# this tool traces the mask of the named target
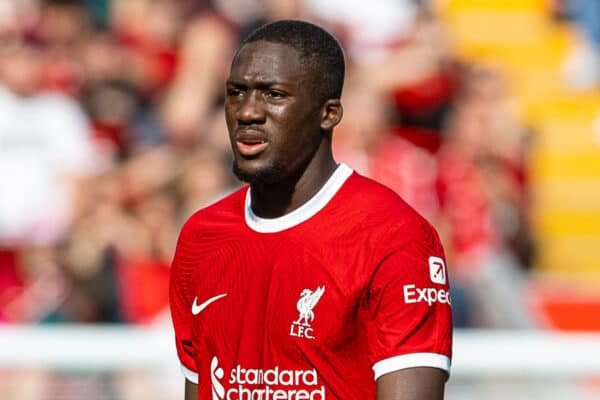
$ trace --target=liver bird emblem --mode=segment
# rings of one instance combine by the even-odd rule
[[[298,320],[294,322],[305,326],[310,326],[310,324],[314,319],[314,314],[313,309],[319,301],[323,294],[325,290],[325,286],[320,286],[314,291],[307,289],[302,290],[300,299],[297,303],[297,310],[300,312]]]

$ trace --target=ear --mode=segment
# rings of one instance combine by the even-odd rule
[[[324,104],[322,110],[322,117],[320,126],[323,131],[330,131],[341,121],[343,114],[343,108],[340,99],[328,99]]]

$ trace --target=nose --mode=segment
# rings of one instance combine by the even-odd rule
[[[240,107],[238,110],[238,122],[245,124],[261,123],[265,121],[265,114],[262,100],[261,102],[261,97],[258,91],[253,90],[248,92],[241,103]]]

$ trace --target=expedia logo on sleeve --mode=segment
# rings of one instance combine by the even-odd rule
[[[433,283],[446,284],[447,279],[446,276],[446,269],[445,265],[444,260],[438,257],[431,256],[428,261],[429,263],[430,274],[430,278]]]
[[[409,304],[413,303],[426,302],[430,306],[434,303],[438,302],[440,303],[451,304],[450,294],[449,291],[443,289],[427,288],[420,288],[413,284],[410,284],[403,287],[405,303]]]
[[[436,302],[451,305],[450,292],[444,288],[424,287],[426,288],[418,287],[414,284],[408,284],[403,286],[404,300],[406,304],[410,304],[424,302],[431,306]],[[447,281],[447,275],[444,260],[438,257],[431,256],[428,260],[429,268],[429,276],[432,283],[442,285],[446,285]]]
[[[230,387],[226,389],[221,382],[225,375],[223,370],[219,365],[218,357],[214,356],[211,363],[212,400],[326,400],[325,386],[320,385],[316,369],[298,370],[281,369],[277,366],[269,369],[248,369],[238,365],[230,371],[228,383]]]

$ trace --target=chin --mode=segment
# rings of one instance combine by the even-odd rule
[[[272,165],[260,168],[244,168],[236,161],[233,162],[233,173],[238,179],[251,185],[272,184],[282,181],[286,176],[284,165],[276,163]]]

